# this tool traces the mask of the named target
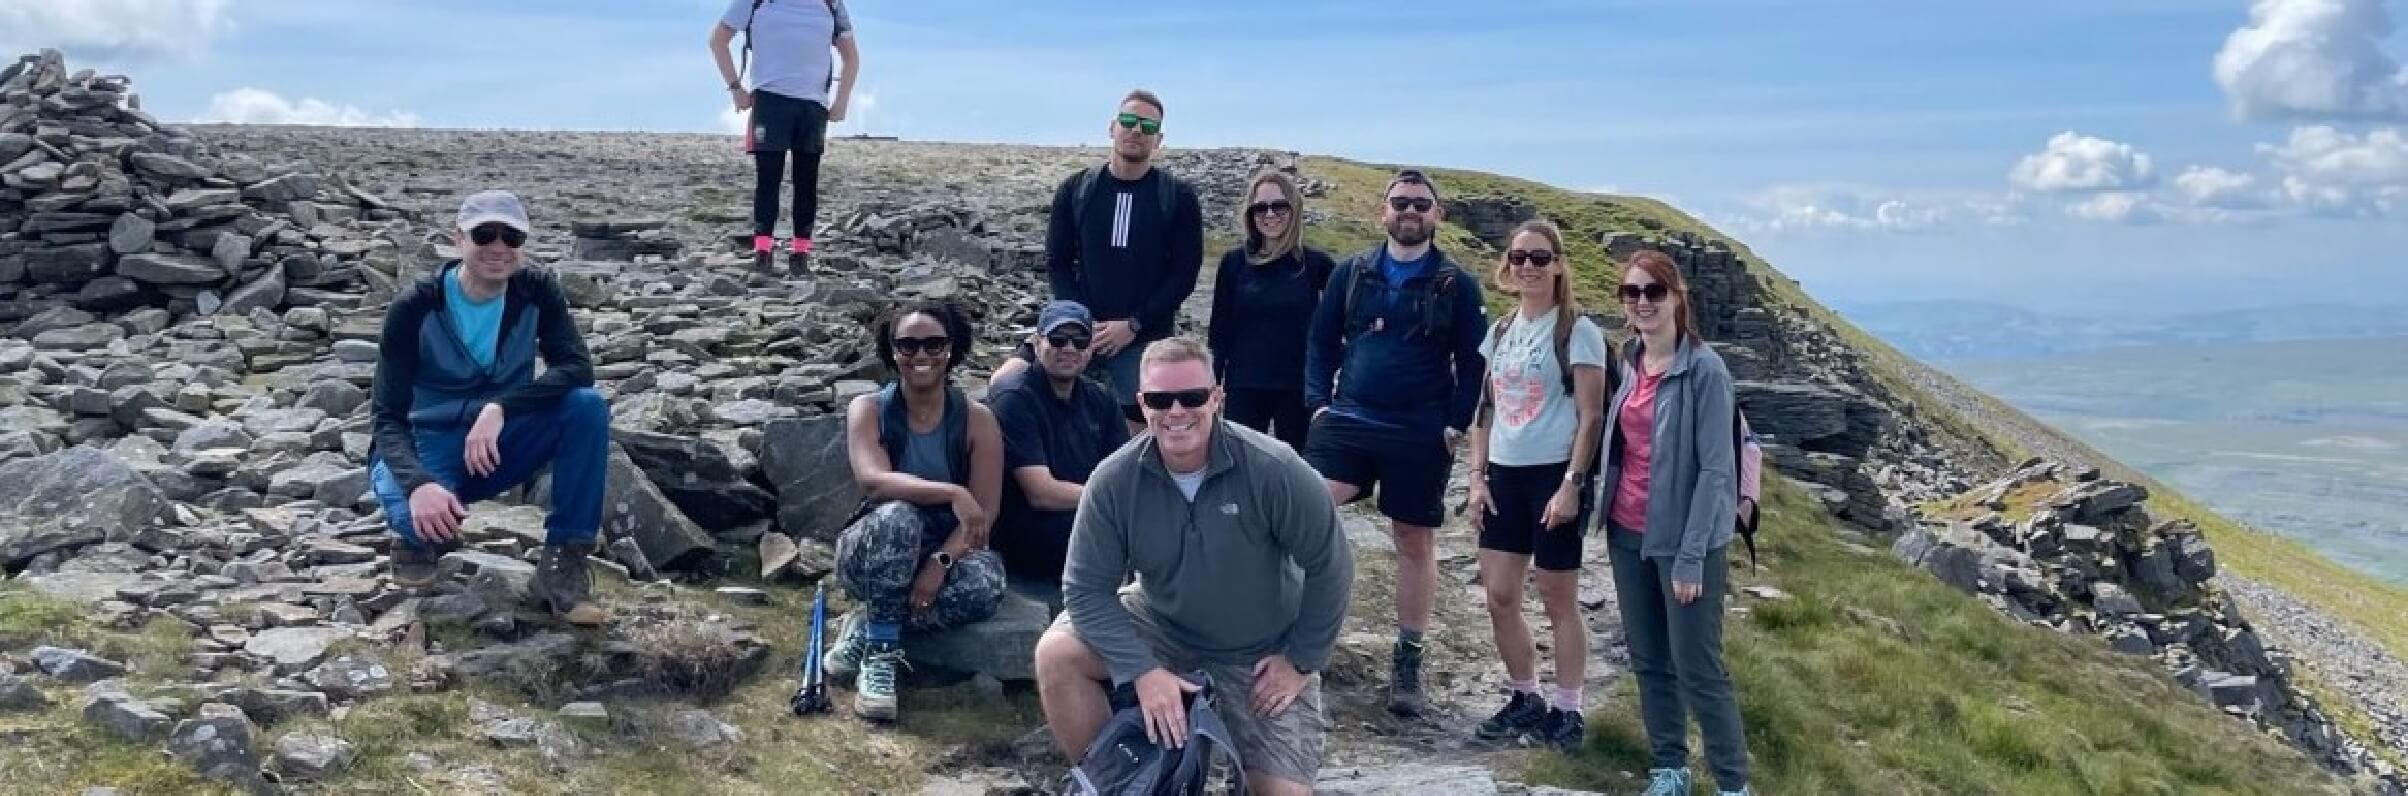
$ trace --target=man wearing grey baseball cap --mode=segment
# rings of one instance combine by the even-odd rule
[[[512,193],[495,190],[471,195],[461,205],[453,233],[459,257],[403,292],[385,312],[373,398],[372,486],[397,541],[390,549],[394,583],[417,589],[433,583],[441,556],[459,547],[467,506],[520,486],[549,464],[552,479],[546,541],[529,591],[556,614],[577,625],[599,625],[606,615],[592,600],[586,559],[601,525],[609,439],[607,403],[593,387],[592,363],[558,281],[546,271],[525,268],[524,248],[533,229],[523,202]]]

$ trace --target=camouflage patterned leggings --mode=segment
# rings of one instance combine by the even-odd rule
[[[951,568],[930,609],[914,617],[908,603],[913,583],[925,559],[921,545],[924,517],[912,504],[892,500],[875,508],[844,531],[837,542],[837,577],[855,602],[867,606],[870,620],[904,623],[910,631],[928,631],[981,622],[994,614],[1006,584],[1001,556],[990,550],[982,550],[963,557]]]

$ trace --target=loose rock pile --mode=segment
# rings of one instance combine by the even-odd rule
[[[2231,600],[2209,582],[2216,575],[2216,556],[2195,527],[2185,520],[2154,522],[2143,505],[2149,494],[2144,487],[2100,479],[2095,469],[2074,473],[2057,464],[2033,459],[2011,475],[1970,493],[1972,502],[1991,512],[1970,522],[1922,525],[1898,538],[1891,549],[1896,556],[2019,620],[2064,632],[2099,636],[2118,652],[2155,658],[2183,685],[2230,714],[2247,719],[2289,741],[2340,774],[2368,776],[2398,794],[2408,787],[2408,777],[2343,733],[2315,699],[2292,682],[2292,662],[2281,651],[2271,651]],[[2020,518],[2007,516],[2011,495],[2048,492]]]
[[[84,312],[119,312],[151,305],[173,312],[240,316],[290,306],[351,308],[369,256],[389,247],[356,227],[403,217],[375,196],[349,188],[341,179],[319,175],[306,163],[264,164],[249,157],[207,158],[192,138],[125,104],[130,86],[124,77],[100,77],[87,70],[69,74],[58,51],[45,51],[0,70],[0,217],[0,267],[0,285],[31,283],[0,306],[0,323],[16,323],[62,305]],[[51,346],[94,348],[136,331],[83,322],[65,324],[53,315]]]

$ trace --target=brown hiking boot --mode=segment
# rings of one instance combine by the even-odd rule
[[[388,551],[391,571],[391,580],[396,586],[409,589],[422,589],[434,583],[441,575],[439,564],[444,555],[459,548],[458,543],[426,544],[423,548],[406,540],[395,538]]]
[[[530,585],[530,594],[556,615],[573,624],[591,626],[602,624],[607,615],[591,598],[591,582],[586,545],[547,545],[541,550],[535,576]]]

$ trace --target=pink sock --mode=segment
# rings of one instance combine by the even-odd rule
[[[811,252],[813,244],[812,239],[799,237],[792,240],[790,244],[792,252],[798,254],[807,254]]]
[[[774,238],[769,235],[755,235],[753,243],[753,248],[755,252],[765,252],[772,251],[774,247]]]
[[[1538,688],[1536,680],[1508,680],[1506,684],[1510,690],[1519,693],[1537,695]]]
[[[1559,685],[1554,690],[1551,706],[1557,709],[1573,712],[1580,712],[1583,708],[1584,687],[1580,686],[1573,686],[1567,687]]]

